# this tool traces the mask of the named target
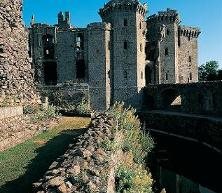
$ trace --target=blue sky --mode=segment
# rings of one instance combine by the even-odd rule
[[[205,63],[206,61],[213,60],[217,60],[222,68],[222,0],[150,0],[144,1],[141,2],[146,2],[148,5],[148,15],[153,14],[161,10],[165,10],[167,8],[176,9],[180,12],[182,24],[186,25],[197,26],[201,29],[202,33],[199,39],[199,64]],[[72,23],[73,25],[79,27],[85,27],[89,23],[101,20],[98,14],[98,10],[109,0],[24,0],[24,8],[23,17],[26,25],[29,25],[32,14],[36,15],[35,16],[36,22],[40,22],[44,23],[55,24],[57,21],[57,13],[60,11],[71,11]]]

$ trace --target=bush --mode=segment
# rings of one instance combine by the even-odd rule
[[[46,120],[52,118],[54,118],[58,116],[58,114],[56,110],[56,107],[50,105],[50,106],[47,107],[49,108],[40,108],[32,117],[32,121],[36,122]]]
[[[135,162],[138,163],[142,163],[146,160],[145,159],[149,152],[153,149],[154,145],[154,143],[152,139],[148,133],[146,133],[142,132],[140,122],[137,116],[135,116],[136,110],[130,107],[126,109],[125,107],[124,109],[124,103],[116,103],[109,111],[116,119],[118,124],[117,129],[122,131],[125,137],[124,139],[123,146],[123,151],[129,151],[133,153]]]
[[[109,109],[109,113],[111,113],[116,120],[117,124],[114,130],[122,132],[123,136],[123,144],[122,149],[124,153],[124,159],[117,169],[116,174],[116,191],[119,193],[125,193],[123,192],[132,193],[136,192],[141,193],[152,193],[152,180],[151,176],[147,171],[145,167],[145,161],[148,154],[153,148],[154,144],[153,140],[148,133],[142,132],[140,122],[137,116],[135,116],[136,110],[130,107],[125,109],[124,103],[116,103],[113,107]],[[106,144],[109,148],[110,148],[110,144]]]
[[[128,155],[125,156],[125,162],[119,166],[116,172],[116,189],[117,193],[127,192],[128,193],[136,193],[134,192],[143,193],[152,193],[152,185],[153,181],[150,174],[149,174],[141,164],[135,164],[133,160],[133,156],[132,156],[128,154]]]
[[[26,105],[28,106],[24,106],[23,110],[24,114],[34,114],[38,112],[40,108],[38,105]]]

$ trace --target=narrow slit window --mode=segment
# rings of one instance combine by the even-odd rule
[[[170,31],[171,30],[167,29],[167,35],[170,35]]]
[[[126,80],[128,76],[127,71],[124,71],[124,77]]]
[[[169,55],[169,51],[168,48],[165,48],[165,56],[168,56]]]
[[[190,80],[192,80],[192,73],[190,73],[190,74],[189,77],[190,75]]]
[[[126,19],[124,19],[124,26],[128,26],[128,20]]]
[[[125,40],[124,45],[124,49],[127,50],[128,48],[128,44]]]
[[[189,62],[192,62],[192,58],[193,57],[189,56]]]
[[[142,52],[143,51],[142,44],[140,44],[140,51]]]
[[[166,73],[166,77],[165,77],[167,81],[168,79],[168,73]]]

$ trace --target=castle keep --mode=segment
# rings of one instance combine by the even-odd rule
[[[197,38],[201,32],[196,28],[181,26],[179,15],[175,10],[168,9],[155,15],[146,18],[147,9],[147,5],[141,3],[137,0],[111,0],[98,11],[103,22],[91,23],[85,28],[78,28],[71,26],[70,17],[69,12],[61,13],[58,14],[58,24],[53,26],[44,24],[35,23],[33,16],[29,33],[30,56],[33,60],[33,68],[35,71],[35,80],[43,85],[55,85],[66,82],[79,82],[88,83],[90,90],[90,95],[91,107],[94,109],[107,109],[114,101],[123,101],[128,104],[133,104],[136,106],[140,103],[138,95],[142,88],[147,84],[185,83],[198,81],[198,57]]]

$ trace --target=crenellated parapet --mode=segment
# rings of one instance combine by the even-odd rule
[[[142,4],[137,0],[112,0],[103,6],[105,7],[99,10],[100,17],[101,16],[103,18],[105,17],[114,11],[126,11],[124,10],[136,11],[143,15],[145,18],[145,16],[147,12],[147,6],[146,4]]]
[[[201,32],[199,28],[193,27],[183,26],[179,26],[179,32],[181,36],[189,37],[198,38],[198,36],[199,36]]]
[[[156,14],[149,16],[147,20],[150,23],[162,22],[169,23],[174,22],[179,23],[180,21],[179,15],[177,11],[175,10],[169,9],[169,8],[165,11],[161,11]]]
[[[95,23],[91,23],[87,25],[87,29],[89,30],[102,29],[107,30],[111,30],[111,24],[110,23],[100,22],[93,22]]]

